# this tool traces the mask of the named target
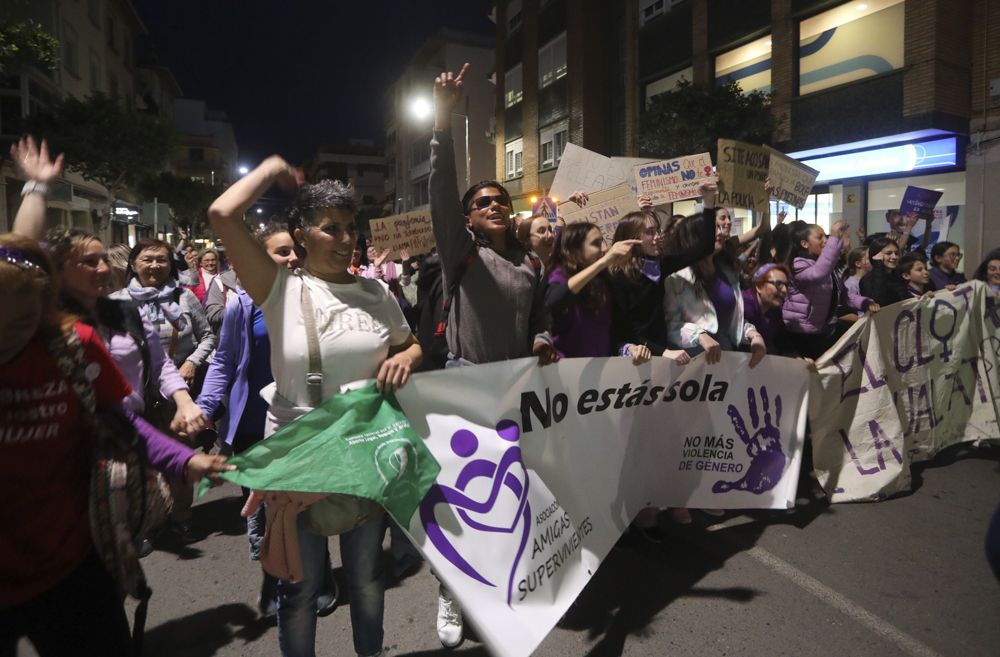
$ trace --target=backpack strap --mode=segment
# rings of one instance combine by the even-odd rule
[[[442,299],[442,315],[434,334],[437,338],[445,335],[453,299],[457,295],[462,278],[465,272],[475,259],[476,255],[476,251],[474,246],[459,263]],[[442,280],[443,278],[443,268],[442,270]]]

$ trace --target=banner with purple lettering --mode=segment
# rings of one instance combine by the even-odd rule
[[[412,518],[397,518],[429,561],[437,576],[454,592],[466,616],[494,655],[525,657],[537,647],[575,599],[636,514],[645,507],[738,508],[791,508],[794,504],[805,424],[808,372],[801,361],[769,356],[750,371],[747,354],[726,352],[720,363],[708,366],[701,357],[683,368],[661,357],[637,367],[625,358],[569,359],[541,369],[532,358],[416,375],[396,396],[401,407],[442,468],[436,481]]]
[[[878,500],[910,489],[910,463],[931,458],[941,449],[958,442],[1000,438],[996,397],[1000,390],[1000,318],[997,313],[996,300],[985,285],[977,281],[947,292],[895,304],[858,322],[817,363],[819,375],[813,379],[809,412],[815,472],[833,502]]]

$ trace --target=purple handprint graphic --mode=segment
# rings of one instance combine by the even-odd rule
[[[760,391],[763,425],[759,416],[754,388],[748,388],[748,406],[752,427],[755,432],[751,437],[742,416],[734,405],[729,405],[728,412],[736,433],[746,446],[746,451],[752,460],[743,477],[736,481],[718,480],[713,486],[713,492],[720,493],[736,490],[760,494],[773,489],[781,479],[787,459],[782,450],[779,430],[782,408],[780,394],[774,397],[774,420],[772,424],[769,399],[766,388],[761,386]]]

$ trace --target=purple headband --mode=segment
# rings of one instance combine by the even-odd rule
[[[754,273],[752,278],[754,283],[758,281],[770,271],[777,267],[777,263],[768,263],[758,268]]]
[[[0,262],[5,262],[14,265],[23,269],[36,269],[40,270],[44,273],[43,261],[37,254],[13,247],[0,246]]]

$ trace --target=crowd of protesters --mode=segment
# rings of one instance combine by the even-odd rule
[[[965,283],[957,244],[938,241],[925,257],[927,242],[910,235],[915,219],[888,212],[889,232],[868,236],[853,250],[848,225],[836,220],[828,234],[817,224],[764,217],[756,229],[731,236],[733,210],[717,206],[715,182],[702,184],[700,212],[667,217],[645,200],[618,224],[610,241],[598,225],[537,215],[518,220],[508,191],[498,181],[481,181],[458,195],[449,116],[462,94],[463,71],[436,79],[429,187],[436,252],[420,257],[376,251],[358,232],[352,188],[334,180],[305,184],[300,171],[274,155],[227,189],[209,208],[208,221],[224,249],[196,249],[184,232],[177,246],[153,238],[107,248],[96,235],[76,229],[45,232],[46,189],[60,174],[62,158],[51,159],[44,144],[25,137],[11,149],[15,162],[28,180],[12,233],[0,236],[0,277],[8,301],[0,323],[0,388],[35,390],[62,409],[50,424],[0,425],[5,526],[19,528],[0,543],[0,655],[12,654],[19,637],[28,636],[40,654],[128,654],[129,631],[117,585],[95,556],[87,527],[87,438],[78,419],[83,410],[56,366],[59,341],[79,339],[86,351],[98,404],[127,415],[145,444],[153,466],[169,475],[174,504],[169,530],[181,541],[198,540],[190,509],[193,482],[232,467],[225,462],[323,403],[348,382],[374,377],[380,390],[393,391],[418,370],[463,367],[532,356],[541,367],[571,357],[623,357],[638,365],[660,356],[682,366],[701,355],[710,366],[726,351],[746,351],[751,369],[771,354],[816,360],[862,315],[876,313],[884,306]],[[310,532],[301,513],[294,529],[305,574],[294,583],[262,573],[260,613],[277,617],[280,651],[285,657],[315,655],[316,620],[336,604],[327,537]],[[379,655],[383,648],[384,579],[380,549],[388,523],[379,518],[340,535],[340,553],[350,592],[354,648],[359,656]],[[275,183],[295,193],[290,210],[251,233],[242,220],[245,212]],[[453,648],[463,640],[462,612],[445,586],[439,590],[437,631],[443,645]],[[260,497],[244,489],[251,559],[259,558],[266,527]],[[630,540],[663,542],[658,526],[661,509],[647,508],[635,517]],[[1000,254],[991,253],[974,274],[1000,293]],[[403,573],[419,558],[393,526],[393,551]],[[668,509],[672,522],[691,523],[689,509]],[[154,537],[138,536],[135,549],[146,555]],[[30,411],[30,395],[8,409]],[[582,191],[570,199],[581,207],[589,201]]]

